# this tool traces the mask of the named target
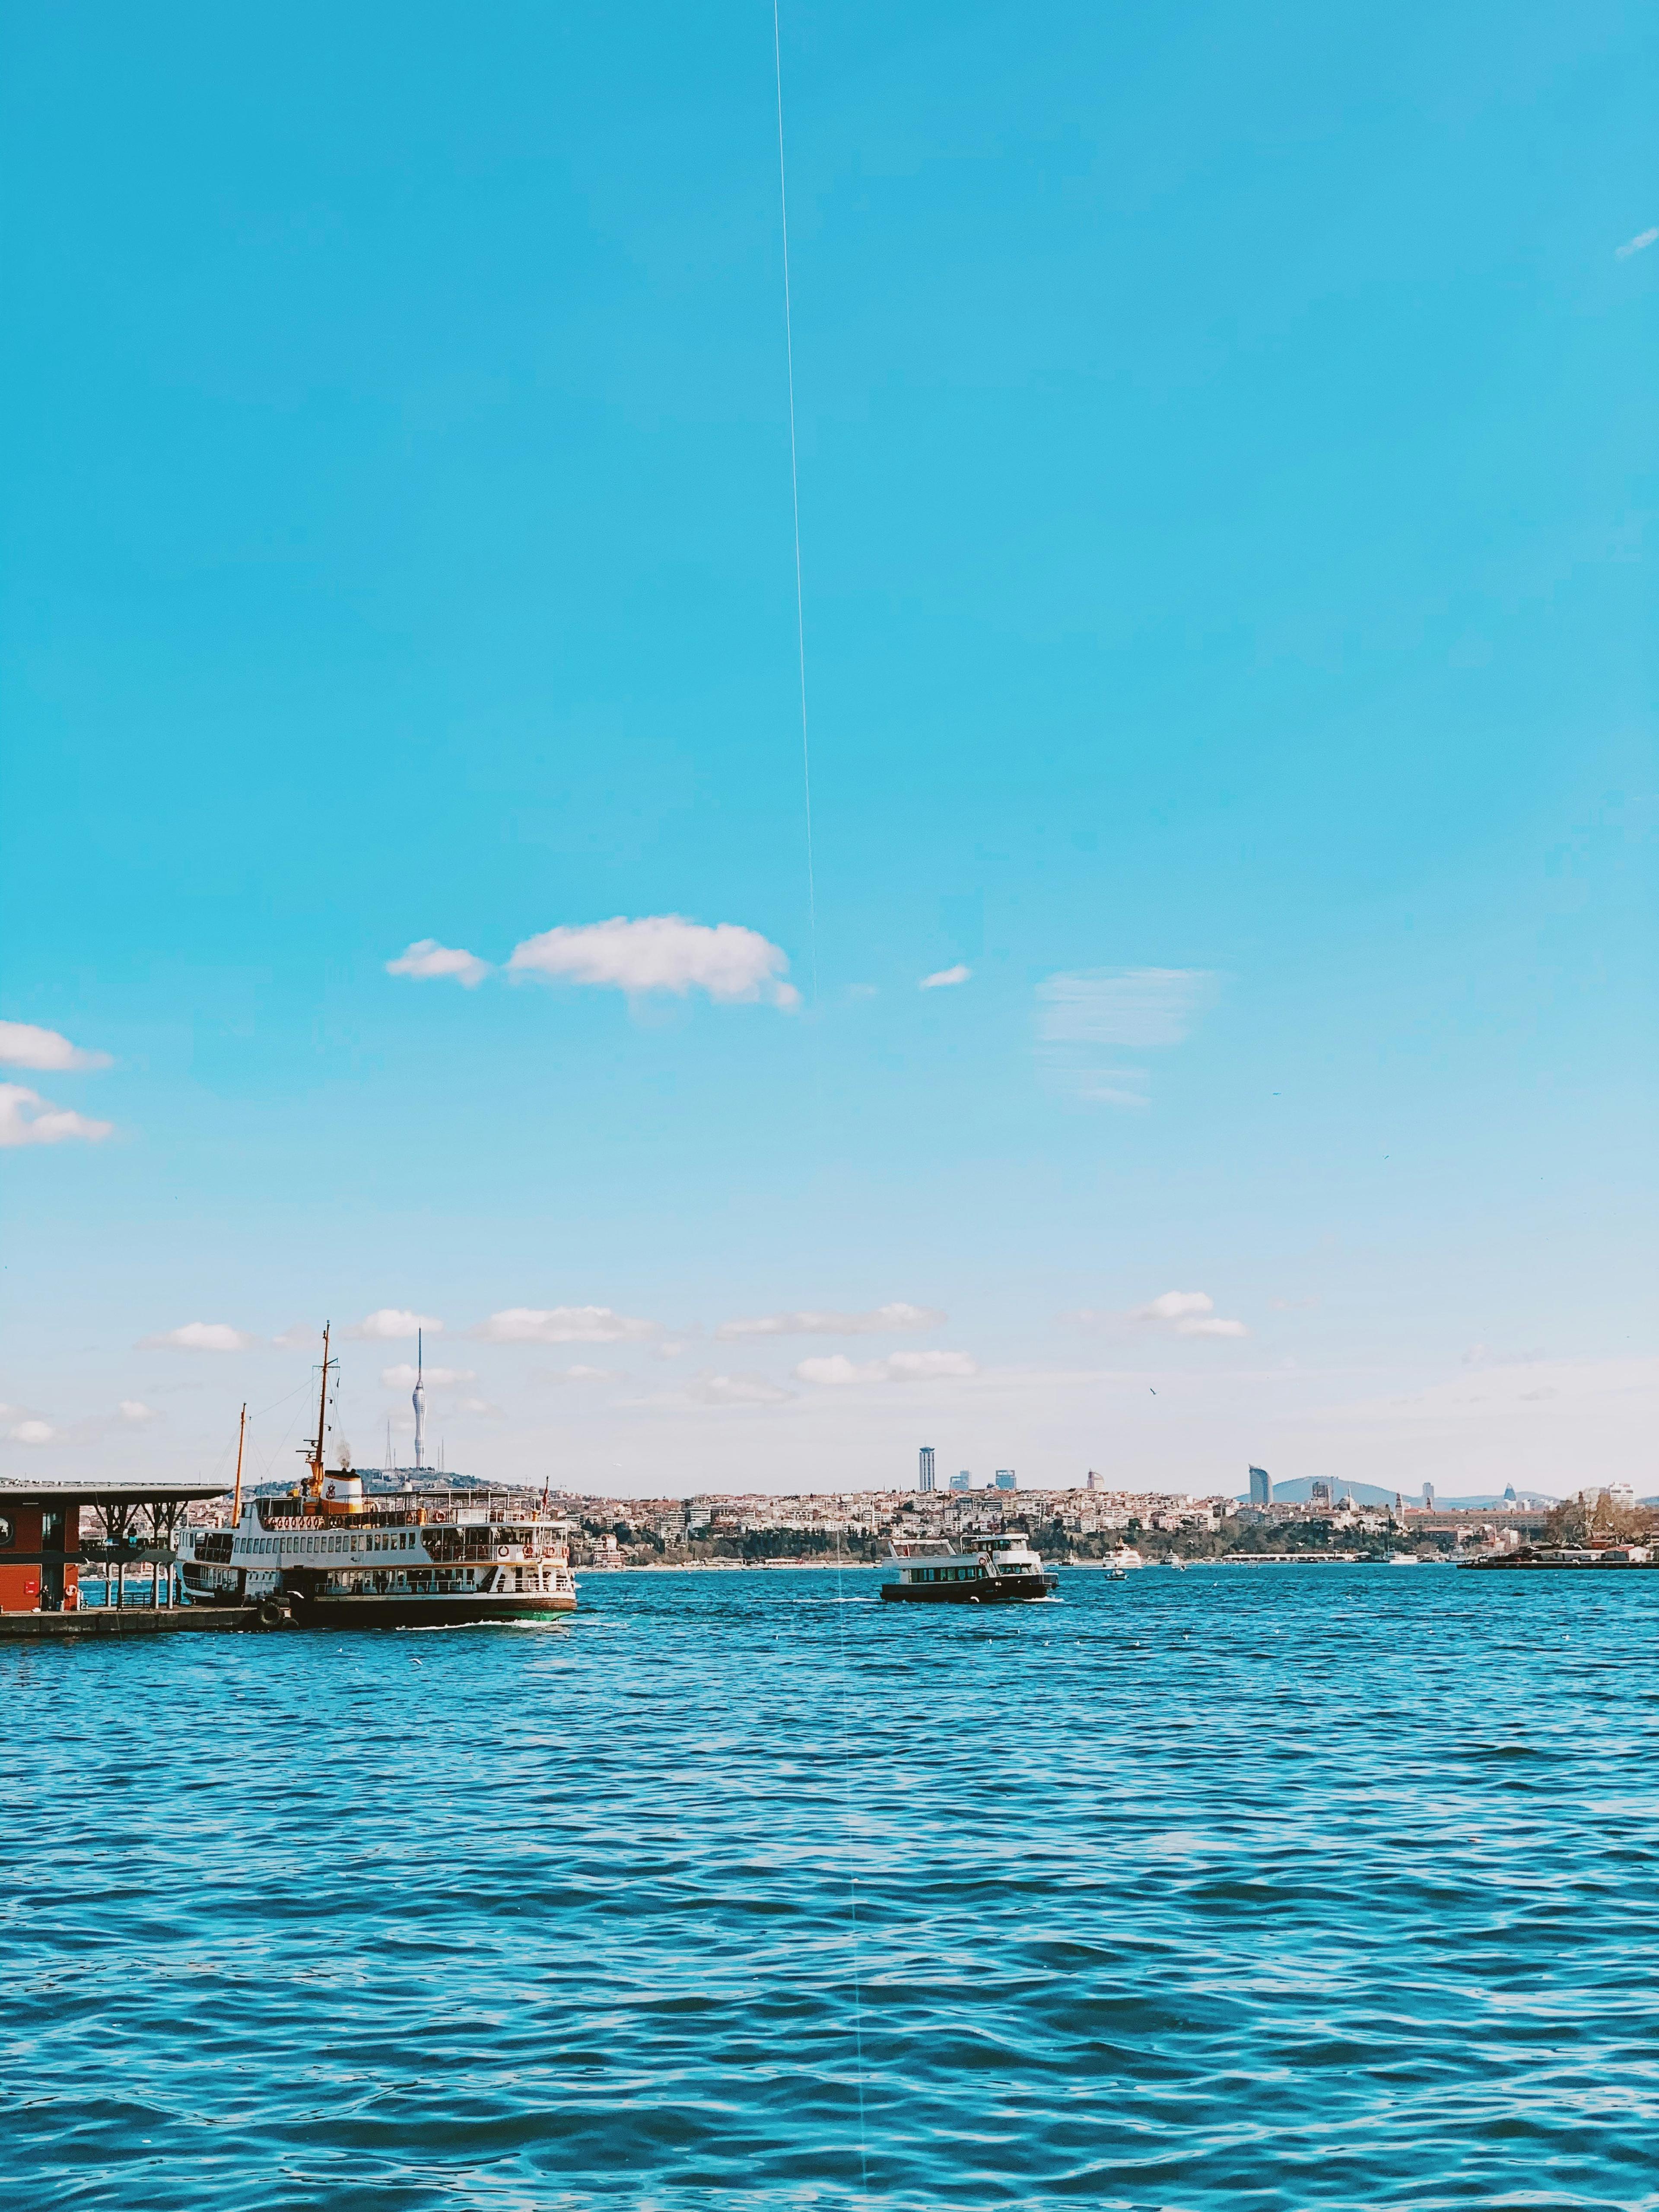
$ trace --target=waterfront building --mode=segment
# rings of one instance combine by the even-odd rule
[[[932,1493],[935,1488],[935,1454],[933,1447],[921,1447],[919,1456],[918,1489],[922,1492]]]
[[[1264,1507],[1273,1504],[1273,1491],[1272,1478],[1267,1471],[1252,1465],[1249,1468],[1249,1499],[1252,1505]]]
[[[0,1486],[0,1615],[76,1615],[82,1605],[81,1584],[87,1568],[103,1583],[104,1606],[117,1612],[126,1609],[129,1573],[136,1571],[148,1588],[147,1607],[159,1612],[173,1607],[178,1536],[186,1507],[222,1496],[226,1486],[218,1481],[122,1484],[82,1479],[58,1481],[8,1480]]]

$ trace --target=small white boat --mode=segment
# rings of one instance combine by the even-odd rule
[[[1121,1547],[1117,1551],[1106,1556],[1103,1562],[1109,1579],[1119,1580],[1123,1579],[1127,1571],[1142,1568],[1147,1564],[1141,1554],[1133,1547]]]
[[[1423,1564],[1417,1553],[1395,1552],[1389,1555],[1389,1565],[1395,1567],[1413,1567]]]

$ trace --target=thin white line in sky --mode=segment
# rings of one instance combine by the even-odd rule
[[[798,654],[805,800],[812,1000],[816,1007],[818,993],[816,907],[807,697],[804,631],[804,611],[799,491],[799,482],[787,204],[787,179],[778,0],[774,0],[775,60],[777,112],[784,296],[797,613]]]

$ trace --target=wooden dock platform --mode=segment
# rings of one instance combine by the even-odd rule
[[[98,1607],[44,1613],[0,1613],[0,1641],[23,1639],[70,1641],[104,1638],[137,1638],[180,1632],[246,1632],[260,1630],[258,1608],[243,1607]]]

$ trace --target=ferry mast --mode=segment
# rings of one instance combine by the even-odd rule
[[[324,1451],[325,1434],[327,1384],[331,1361],[329,1352],[331,1324],[325,1324],[324,1334],[324,1359],[322,1364],[317,1433],[311,1448],[308,1462],[310,1471],[309,1492],[313,1499],[321,1499],[324,1482]]]

